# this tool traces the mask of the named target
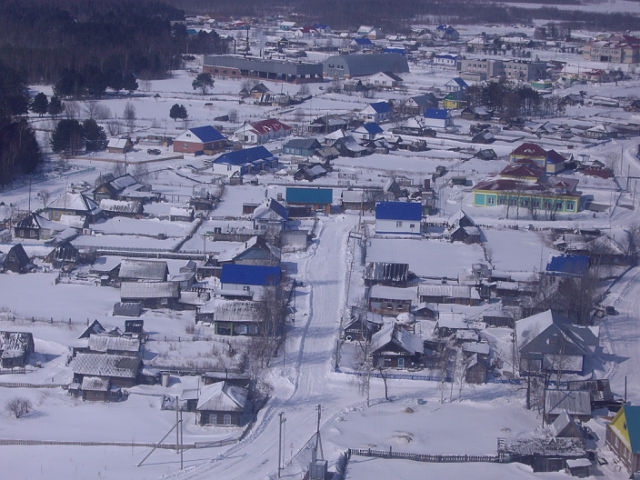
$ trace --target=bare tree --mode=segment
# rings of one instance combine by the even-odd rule
[[[123,117],[125,120],[130,134],[135,126],[136,115],[136,111],[134,106],[131,102],[127,102],[124,109],[123,113]]]
[[[43,208],[46,208],[50,194],[49,193],[47,190],[43,189],[38,192],[37,195],[42,201],[43,204]]]
[[[6,409],[16,418],[20,418],[26,415],[31,411],[32,407],[31,401],[22,397],[15,397],[7,402]]]

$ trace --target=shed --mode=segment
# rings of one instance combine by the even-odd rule
[[[551,423],[555,420],[565,411],[569,417],[575,420],[587,421],[591,419],[591,406],[589,392],[584,391],[554,390],[546,389],[544,401],[545,413],[544,418],[547,423]]]

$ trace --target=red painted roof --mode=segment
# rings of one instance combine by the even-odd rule
[[[511,156],[523,156],[533,158],[546,158],[547,152],[543,148],[536,144],[532,143],[524,143],[511,152]]]
[[[256,122],[252,122],[251,125],[259,134],[267,134],[272,131],[277,132],[281,130],[290,130],[293,128],[283,123],[276,119],[269,119]]]
[[[527,164],[516,162],[508,165],[500,172],[500,176],[505,177],[529,177],[540,178],[544,173],[541,168],[534,164]]]

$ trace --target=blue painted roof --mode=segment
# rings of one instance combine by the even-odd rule
[[[589,267],[589,257],[585,255],[562,255],[553,257],[546,267],[546,271],[551,272],[555,272],[560,274],[581,276],[580,275],[584,275]]]
[[[456,82],[461,89],[465,89],[469,86],[468,85],[463,79],[459,77],[455,77],[453,80]]]
[[[385,53],[395,53],[399,54],[404,55],[406,52],[405,48],[399,47],[386,47],[384,50]]]
[[[440,119],[444,120],[448,118],[449,117],[449,113],[447,109],[427,108],[424,115],[425,118]]]
[[[422,217],[422,207],[420,203],[414,202],[379,202],[376,206],[375,215],[376,219],[391,220],[411,220],[420,221]]]
[[[377,113],[386,113],[391,111],[391,107],[389,103],[385,102],[378,102],[374,103],[369,104],[376,112]]]
[[[272,197],[269,202],[269,208],[272,210],[279,216],[283,219],[286,220],[288,219],[288,209],[274,199]]]
[[[281,279],[281,268],[277,266],[251,265],[237,264],[223,264],[221,272],[220,280],[222,284],[257,285],[262,286],[275,285],[279,283]]]
[[[368,46],[372,45],[372,43],[370,39],[366,37],[356,37],[358,38],[354,38],[354,42],[358,45],[363,46]]]
[[[384,131],[383,130],[377,123],[373,122],[369,122],[362,125],[362,127],[366,129],[369,134],[376,134],[381,133]]]
[[[458,56],[457,55],[447,54],[437,54],[435,57],[437,58],[453,60],[457,60],[458,58]]]
[[[203,126],[189,129],[191,133],[201,140],[203,143],[207,143],[222,140],[226,138],[217,130],[211,126]]]
[[[308,204],[329,205],[332,203],[333,197],[333,190],[324,188],[309,188],[287,187],[286,192],[286,201],[289,203]]]
[[[263,146],[258,146],[250,148],[224,153],[214,160],[214,163],[238,165],[243,165],[251,163],[257,160],[265,159],[275,157],[268,149]]]
[[[623,405],[624,413],[628,432],[630,440],[632,453],[640,453],[640,406]]]

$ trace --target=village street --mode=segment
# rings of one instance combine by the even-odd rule
[[[358,217],[345,215],[322,218],[322,230],[314,246],[315,252],[300,260],[296,279],[304,285],[298,288],[296,320],[289,332],[284,362],[280,355],[272,369],[274,389],[270,400],[260,412],[256,423],[246,438],[208,462],[186,471],[176,478],[214,478],[237,479],[277,477],[278,440],[280,412],[285,420],[283,424],[284,438],[283,453],[284,463],[291,463],[281,474],[282,478],[298,473],[291,478],[299,478],[300,471],[308,466],[289,461],[314,436],[317,419],[317,405],[321,405],[323,422],[358,399],[357,388],[351,379],[345,379],[340,375],[332,375],[334,350],[338,336],[339,322],[343,307],[348,263],[351,252],[347,252],[349,231],[355,227]],[[300,455],[302,462],[307,455]]]

